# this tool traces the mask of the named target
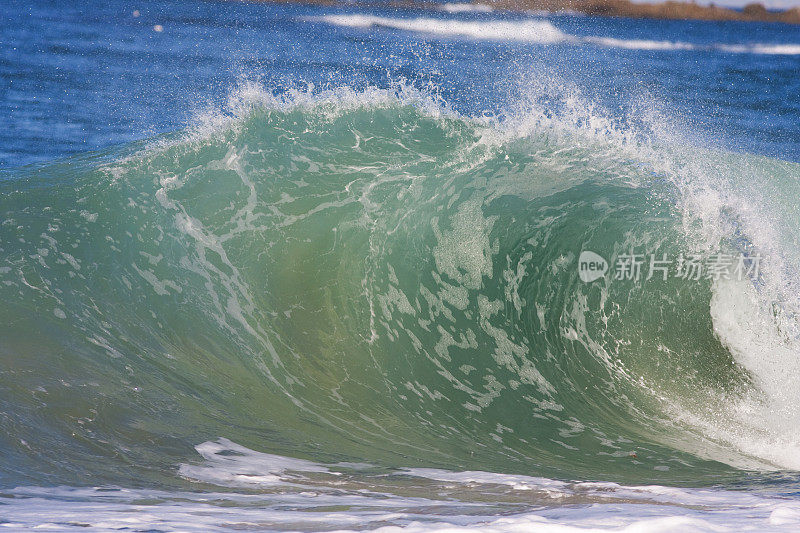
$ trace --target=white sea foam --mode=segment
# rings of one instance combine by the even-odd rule
[[[470,21],[422,17],[416,18],[395,18],[358,14],[352,15],[327,15],[312,19],[339,26],[367,28],[372,27],[381,27],[446,37],[465,37],[483,40],[516,41],[539,43],[554,43],[563,41],[569,37],[548,22],[541,20],[507,21],[498,20],[486,21]]]
[[[495,11],[491,6],[484,4],[477,4],[458,2],[451,3],[446,3],[441,5],[440,10],[450,13],[487,13]]]
[[[629,40],[606,37],[587,37],[583,39],[585,42],[607,47],[641,50],[696,50],[695,45],[682,42],[643,40],[637,39]]]
[[[61,530],[104,531],[115,529],[153,529],[174,531],[287,530],[361,530],[423,532],[431,531],[546,532],[619,531],[673,531],[682,530],[718,532],[761,531],[796,531],[800,525],[800,502],[773,494],[694,488],[679,488],[653,485],[637,486],[592,482],[566,482],[544,478],[476,471],[468,472],[415,468],[370,475],[369,465],[341,463],[324,464],[253,451],[225,439],[198,445],[204,463],[180,465],[181,474],[204,484],[202,490],[170,491],[113,487],[22,487],[4,491],[2,527],[14,530],[35,528]]]
[[[521,20],[504,20],[498,19],[474,21],[425,17],[409,18],[395,18],[364,14],[338,14],[313,17],[306,20],[319,21],[338,26],[362,28],[380,27],[444,37],[461,37],[492,41],[514,41],[547,44],[565,43],[576,44],[588,44],[602,47],[635,50],[668,51],[695,51],[776,55],[800,55],[800,44],[766,44],[760,43],[734,44],[718,43],[702,44],[674,41],[639,39],[629,39],[601,36],[579,36],[565,33],[550,22],[536,18]],[[468,11],[491,11],[490,7],[479,4],[444,4],[442,10],[452,13]]]
[[[800,421],[800,390],[796,386],[796,380],[800,373],[800,344],[796,337],[787,334],[783,318],[769,300],[765,301],[755,286],[749,281],[721,280],[715,284],[711,307],[711,314],[716,334],[729,350],[739,364],[749,371],[757,388],[739,398],[731,399],[727,417],[696,415],[706,431],[719,440],[730,442],[739,449],[753,456],[763,458],[780,467],[800,470],[800,436],[797,431]]]
[[[736,53],[745,53],[771,55],[800,55],[800,44],[761,44],[755,43],[753,44],[721,44],[715,45],[712,47],[725,52]]]
[[[701,51],[709,52],[714,51],[741,54],[784,55],[800,55],[800,45],[790,44],[729,44],[712,43],[707,45],[690,43],[678,41],[663,41],[632,39],[621,39],[609,37],[584,37],[584,42],[606,47],[640,50],[662,50],[667,51],[678,50]]]

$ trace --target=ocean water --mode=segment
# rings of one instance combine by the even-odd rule
[[[800,207],[800,28],[785,25],[603,19],[568,14],[510,13],[445,3],[423,10],[175,0],[132,3],[6,2],[0,27],[0,526],[13,530],[229,531],[234,530],[731,531],[800,529]]]

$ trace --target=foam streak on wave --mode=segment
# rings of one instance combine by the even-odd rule
[[[357,14],[359,15],[327,15],[314,19],[338,26],[367,28],[372,27],[382,27],[427,34],[452,37],[456,36],[487,40],[508,40],[538,43],[553,43],[562,42],[570,38],[549,22],[540,20],[516,21],[474,21],[448,20],[422,17],[410,19],[385,17]]]
[[[496,20],[465,21],[461,20],[419,17],[415,18],[394,18],[361,14],[325,16],[309,18],[338,26],[363,28],[380,27],[444,37],[464,37],[481,40],[514,41],[544,44],[566,43],[573,44],[589,44],[597,46],[635,50],[674,51],[695,51],[775,55],[800,55],[800,44],[764,44],[760,43],[738,44],[713,43],[709,44],[699,44],[677,41],[665,41],[593,36],[578,36],[565,33],[548,21],[537,19],[531,19],[518,21]]]

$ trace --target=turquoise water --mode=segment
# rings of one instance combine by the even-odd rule
[[[611,21],[590,35],[588,19],[506,16],[500,13],[357,12],[231,4],[185,4],[184,25],[143,10],[132,27],[184,43],[170,54],[187,54],[209,20],[186,13],[209,10],[234,19],[256,12],[275,24],[262,38],[276,49],[300,26],[326,44],[324,66],[304,57],[289,65],[275,59],[196,100],[194,112],[179,103],[149,124],[155,134],[114,114],[166,105],[157,89],[145,103],[118,93],[87,113],[95,150],[67,156],[78,139],[67,110],[51,117],[56,126],[6,144],[9,167],[0,173],[0,345],[3,435],[0,440],[3,525],[174,530],[247,528],[293,530],[377,528],[398,525],[424,531],[443,526],[513,528],[597,527],[794,529],[800,516],[796,470],[800,466],[797,309],[798,167],[792,96],[779,109],[746,107],[744,97],[706,106],[668,88],[682,64],[712,64],[690,90],[703,95],[724,90],[714,75],[743,62],[753,70],[747,90],[769,103],[797,82],[759,83],[759,77],[796,66],[792,28],[759,26],[760,41],[740,39],[727,25],[670,23],[665,37],[642,39],[633,21]],[[747,275],[681,277],[672,264],[666,279],[617,277],[618,262],[632,251],[647,258],[743,256],[762,259]],[[363,72],[359,46],[390,63],[399,49],[416,54],[404,72]],[[20,103],[9,89],[3,105],[22,109],[7,120],[20,129],[47,104]],[[594,281],[581,280],[579,256],[590,250],[611,266]],[[519,74],[497,81],[455,76],[457,68]],[[670,67],[649,90],[631,82]],[[610,79],[600,74],[623,65],[637,66]],[[715,135],[721,124],[753,127]],[[141,138],[128,144],[112,144],[115,135]],[[483,66],[469,60],[476,49],[488,60]],[[240,48],[255,47],[245,27]],[[313,85],[307,69],[330,80]],[[602,35],[620,27],[631,34]],[[668,34],[682,24],[689,34]]]

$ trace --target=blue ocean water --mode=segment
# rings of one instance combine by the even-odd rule
[[[795,161],[799,158],[797,75],[800,29],[790,25],[612,19],[553,15],[546,18],[520,14],[476,13],[372,9],[373,16],[410,19],[464,20],[476,23],[474,35],[375,28],[343,27],[312,20],[330,13],[354,15],[365,11],[240,2],[105,2],[99,6],[76,2],[9,2],[5,4],[0,30],[2,38],[0,140],[0,164],[7,168],[113,145],[186,126],[194,115],[223,100],[242,79],[257,80],[266,87],[278,89],[310,84],[319,87],[347,85],[353,87],[386,86],[403,78],[418,86],[433,87],[456,108],[468,113],[499,112],[516,102],[520,83],[556,75],[601,101],[624,107],[637,98],[651,98],[671,116],[704,131],[725,146]],[[500,19],[520,24],[530,20],[545,20],[569,36],[620,40],[616,45],[527,42],[520,27],[486,40],[481,38],[479,26]],[[690,43],[695,49],[652,49],[652,43]],[[154,25],[163,25],[164,32],[153,32]]]
[[[613,19],[567,14],[511,13],[461,4],[433,4],[424,9],[177,0],[130,3],[7,2],[0,21],[0,524],[12,529],[176,531],[297,530],[676,531],[796,530],[800,524],[800,314],[800,95],[800,27],[786,25]],[[739,256],[747,276],[685,272],[686,260],[704,265]],[[659,258],[681,258],[654,278],[620,274],[625,258],[640,257],[645,271]],[[586,251],[607,269],[588,281],[579,274]]]

